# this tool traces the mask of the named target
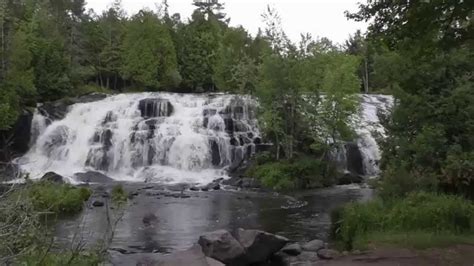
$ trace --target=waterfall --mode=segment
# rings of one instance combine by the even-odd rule
[[[369,177],[376,176],[380,173],[379,162],[381,159],[381,152],[378,143],[380,140],[386,137],[386,132],[380,120],[380,115],[388,115],[393,106],[394,101],[392,96],[382,95],[371,95],[365,94],[360,96],[361,98],[361,113],[359,118],[353,126],[358,137],[356,142],[362,158],[363,172],[362,174]]]
[[[227,170],[236,168],[256,152],[258,146],[262,141],[256,117],[257,102],[251,96],[223,94],[177,94],[176,93],[150,93],[119,94],[92,102],[78,103],[70,106],[63,118],[50,119],[40,112],[35,112],[31,131],[33,144],[28,152],[17,161],[22,171],[28,173],[31,179],[41,178],[44,173],[52,171],[69,178],[74,182],[76,173],[88,171],[97,171],[105,174],[116,180],[173,184],[182,182],[204,184],[221,177],[227,178]],[[361,113],[354,128],[359,137],[354,145],[346,145],[344,152],[340,157],[345,163],[346,169],[354,168],[354,162],[361,165],[360,174],[372,176],[379,174],[378,163],[381,157],[377,139],[385,137],[385,131],[379,120],[379,112],[388,112],[393,104],[392,96],[372,95],[361,95]]]
[[[45,172],[52,171],[73,179],[75,173],[92,170],[102,172],[117,180],[132,181],[143,181],[161,183],[207,183],[217,178],[224,177],[228,168],[239,164],[255,152],[255,144],[260,142],[260,134],[255,116],[256,102],[249,96],[214,94],[139,93],[114,95],[99,101],[71,105],[64,119],[54,121],[44,128],[46,119],[39,112],[35,113],[32,131],[35,141],[29,152],[18,160],[22,170],[29,173],[31,179],[40,178]]]

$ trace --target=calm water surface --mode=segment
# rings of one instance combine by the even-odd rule
[[[197,241],[198,237],[204,232],[220,229],[234,230],[238,228],[259,229],[282,235],[296,241],[303,241],[315,239],[327,239],[330,226],[330,211],[347,202],[368,200],[372,195],[372,190],[351,185],[284,195],[272,193],[262,193],[227,191],[199,192],[184,192],[190,198],[177,198],[171,197],[162,191],[152,189],[142,190],[138,196],[133,199],[123,212],[123,219],[119,222],[115,231],[115,236],[111,247],[123,249],[133,252],[170,252],[187,248]],[[57,225],[56,234],[60,242],[68,243],[73,239],[80,240],[89,244],[93,244],[102,239],[107,226],[107,221],[104,207],[88,208],[82,215],[64,220]],[[142,218],[153,213],[158,218],[152,226],[145,226]],[[146,185],[128,185],[127,189],[138,189]]]

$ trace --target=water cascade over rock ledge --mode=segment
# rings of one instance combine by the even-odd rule
[[[49,105],[41,107],[34,114],[31,132],[31,148],[25,155],[17,160],[21,170],[28,173],[32,179],[40,178],[44,173],[53,171],[68,178],[73,182],[82,181],[74,174],[92,171],[99,171],[116,180],[170,184],[179,183],[207,184],[216,179],[226,177],[229,169],[234,169],[250,158],[260,147],[265,145],[259,130],[256,114],[258,102],[251,97],[243,95],[216,94],[135,93],[102,97],[81,103],[76,102],[65,109],[61,106],[61,114],[49,115],[55,109]],[[343,152],[338,158],[345,169],[356,174],[369,176],[377,174],[380,153],[376,138],[385,134],[377,113],[387,111],[393,103],[392,97],[377,95],[362,95],[362,111],[358,125],[353,125],[359,137],[355,142],[347,144]]]
[[[256,101],[248,96],[213,94],[140,93],[115,95],[93,102],[77,103],[70,106],[63,119],[53,120],[44,113],[36,112],[32,128],[34,143],[28,153],[18,160],[22,170],[29,173],[31,178],[39,178],[46,172],[52,171],[75,180],[74,174],[79,172],[100,171],[118,180],[164,183],[208,183],[217,178],[226,177],[226,171],[230,166],[239,164],[250,157],[255,151],[255,143],[260,143],[261,139],[255,114]]]

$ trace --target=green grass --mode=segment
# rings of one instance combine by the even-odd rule
[[[92,253],[90,254],[84,252],[74,255],[70,252],[56,253],[34,252],[31,254],[25,255],[18,258],[17,263],[18,265],[31,266],[61,266],[66,265],[85,266],[89,266],[100,265],[101,261],[100,256]]]
[[[379,199],[364,203],[353,203],[335,211],[332,216],[333,224],[332,232],[334,237],[341,245],[343,249],[361,249],[366,243],[377,242],[408,245],[415,247],[434,246],[444,243],[452,243],[464,238],[464,236],[474,235],[474,203],[457,196],[433,194],[429,193],[419,192],[409,194],[406,198],[387,201],[383,201]]]
[[[474,233],[463,235],[448,233],[436,233],[420,231],[416,232],[372,232],[360,237],[356,238],[353,244],[353,250],[365,250],[369,249],[373,246],[380,246],[384,245],[418,249],[425,249],[437,247],[446,247],[457,244],[463,244],[474,245]]]
[[[25,193],[31,201],[36,211],[45,212],[52,212],[59,215],[68,214],[74,214],[80,212],[83,208],[84,202],[88,200],[91,195],[91,190],[87,188],[83,187],[78,188],[68,184],[58,184],[50,182],[39,182],[37,183],[32,183],[27,185]]]

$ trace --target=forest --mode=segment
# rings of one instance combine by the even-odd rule
[[[208,93],[219,92],[251,95],[257,98],[261,106],[258,115],[264,135],[273,145],[273,150],[256,155],[246,175],[260,179],[265,186],[278,191],[319,188],[334,184],[335,166],[327,159],[330,153],[348,141],[353,140],[352,115],[358,112],[358,94],[392,94],[395,100],[393,111],[382,119],[388,135],[381,142],[383,155],[380,167],[382,173],[372,184],[377,190],[377,199],[366,204],[351,204],[334,213],[335,221],[334,237],[348,250],[363,246],[368,237],[380,237],[379,232],[421,232],[425,234],[472,235],[474,228],[474,79],[473,1],[443,0],[419,1],[370,1],[360,4],[358,12],[345,12],[348,20],[369,22],[367,32],[356,31],[342,44],[337,44],[324,37],[302,34],[299,43],[292,42],[284,32],[278,11],[269,6],[262,16],[265,26],[254,36],[244,28],[230,26],[230,18],[224,15],[225,6],[217,2],[206,5],[197,4],[191,17],[185,20],[178,14],[170,14],[168,8],[171,1],[164,1],[153,10],[144,9],[135,14],[127,15],[119,0],[112,2],[109,8],[100,14],[87,10],[85,0],[0,0],[0,131],[7,132],[14,125],[22,111],[34,109],[37,104],[96,92],[112,94],[133,92],[160,91],[187,93]],[[48,197],[40,189],[32,192],[35,197]],[[78,191],[76,197],[82,203],[85,192]],[[427,235],[413,234],[421,239]]]

